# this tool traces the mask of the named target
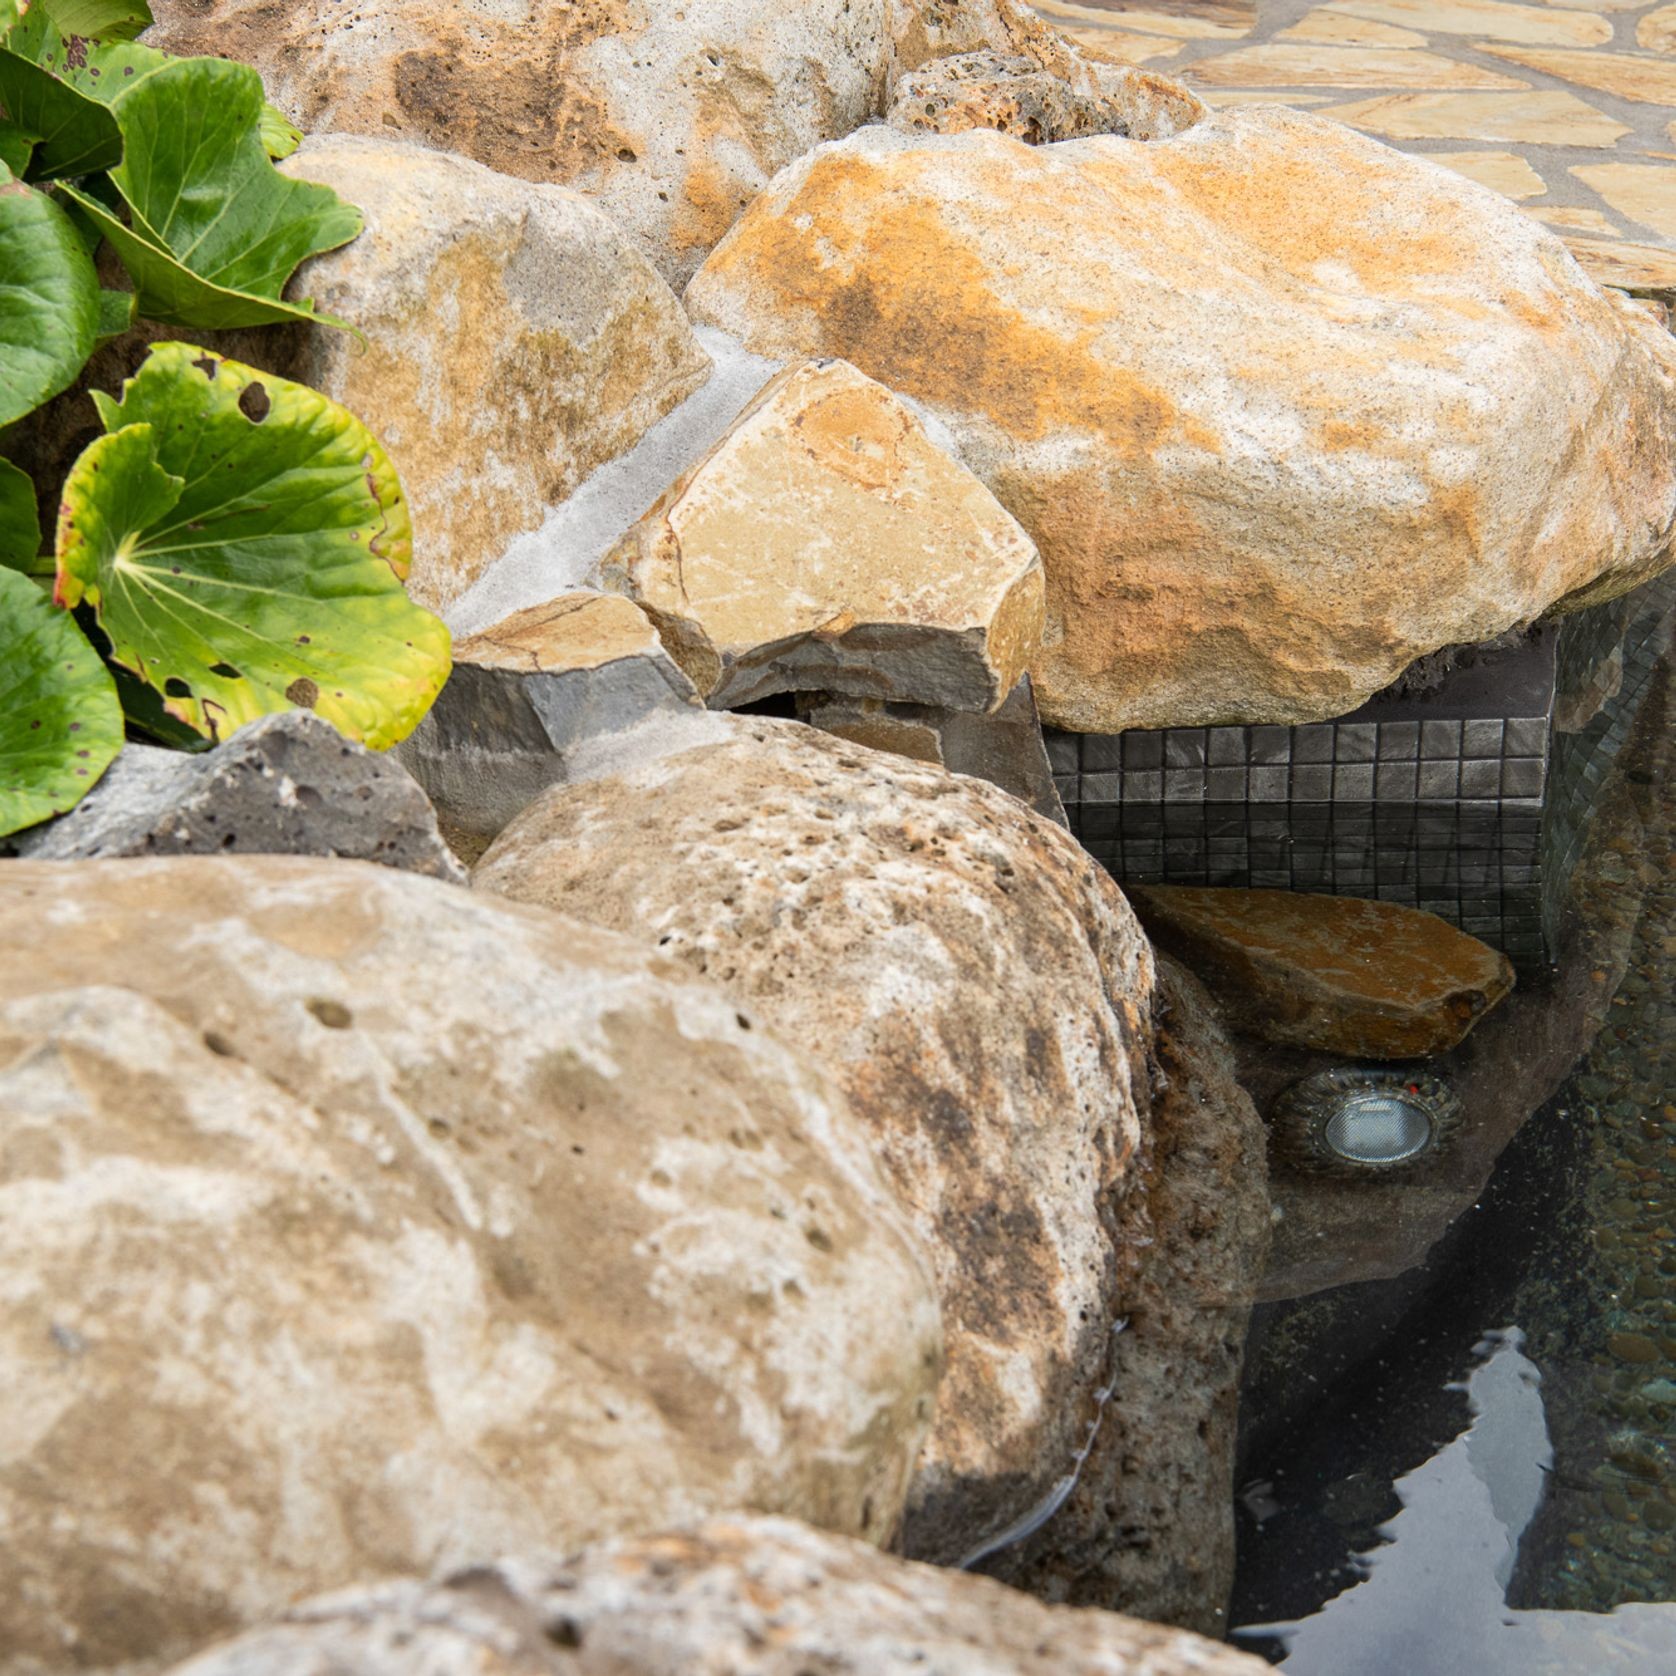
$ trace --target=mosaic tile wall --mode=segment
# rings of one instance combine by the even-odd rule
[[[1555,911],[1586,824],[1588,802],[1634,714],[1635,702],[1662,647],[1656,625],[1669,622],[1676,578],[1669,578],[1614,606],[1577,616],[1563,629],[1544,628],[1519,648],[1471,654],[1432,693],[1382,696],[1340,721],[1307,726],[1182,729],[1108,736],[1047,733],[1048,752],[1073,831],[1116,878],[1137,883],[1238,885],[1374,897],[1432,911],[1502,949],[1526,971],[1545,963]],[[1607,704],[1596,698],[1588,730],[1575,736],[1554,730],[1556,691],[1587,710],[1590,684],[1607,685],[1630,666]]]

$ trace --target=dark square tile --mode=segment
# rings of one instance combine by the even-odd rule
[[[1056,774],[1076,773],[1079,769],[1081,741],[1079,735],[1048,730],[1044,730],[1044,742],[1051,767]]]
[[[1122,776],[1116,772],[1105,772],[1095,773],[1085,772],[1081,777],[1081,800],[1084,804],[1111,803],[1119,801],[1123,795]]]
[[[1124,765],[1132,769],[1157,769],[1163,767],[1164,735],[1156,730],[1125,734],[1122,743]]]
[[[1243,765],[1247,759],[1246,729],[1238,727],[1217,727],[1209,730],[1208,743],[1208,761],[1213,766]]]
[[[1243,765],[1236,767],[1212,767],[1207,774],[1206,795],[1209,800],[1244,802],[1247,795],[1247,770]]]
[[[1313,724],[1294,729],[1292,735],[1291,755],[1293,763],[1330,763],[1333,759],[1333,745],[1334,727],[1330,724]]]
[[[1539,758],[1517,758],[1509,757],[1502,762],[1501,793],[1503,797],[1533,798],[1542,796],[1544,780],[1544,762]]]
[[[1289,768],[1283,763],[1271,766],[1253,766],[1250,771],[1248,795],[1253,801],[1268,803],[1284,803],[1289,795]]]
[[[1338,764],[1350,763],[1355,764],[1370,763],[1375,759],[1377,744],[1377,727],[1370,723],[1341,723],[1336,725],[1335,760]]]
[[[1381,800],[1398,801],[1410,801],[1416,796],[1417,780],[1417,765],[1414,760],[1395,762],[1380,762],[1377,766],[1375,781],[1376,796]]]
[[[1165,770],[1164,798],[1167,803],[1202,802],[1205,794],[1205,774],[1203,768],[1180,768]]]
[[[1086,843],[1093,839],[1115,839],[1122,829],[1122,813],[1119,805],[1113,804],[1096,805],[1084,804],[1079,807],[1076,825],[1079,837]]]
[[[1280,764],[1291,760],[1292,729],[1279,726],[1257,726],[1249,729],[1249,749],[1251,762],[1262,764]]]
[[[1081,751],[1081,768],[1084,773],[1114,771],[1120,767],[1122,759],[1122,739],[1115,735],[1088,735],[1083,737]]]
[[[1330,800],[1332,793],[1332,768],[1324,763],[1302,764],[1295,761],[1292,768],[1292,787],[1291,794],[1293,801],[1323,803]]]
[[[1456,758],[1461,754],[1461,723],[1457,720],[1429,720],[1422,723],[1420,750],[1421,757],[1428,759]]]
[[[1171,729],[1164,735],[1165,764],[1167,768],[1189,768],[1202,766],[1206,760],[1206,738],[1204,730]]]
[[[1371,762],[1366,763],[1340,764],[1333,771],[1333,800],[1372,798],[1374,783],[1374,768]]]
[[[1079,791],[1080,777],[1075,774],[1056,774],[1053,777],[1055,788],[1062,801],[1068,806],[1081,801]]]
[[[1379,761],[1414,759],[1418,756],[1420,725],[1417,721],[1381,723],[1378,729],[1378,757]]]
[[[1510,756],[1544,756],[1547,752],[1549,725],[1546,717],[1509,719],[1505,725],[1505,751]]]
[[[1121,776],[1125,801],[1157,803],[1163,796],[1163,771],[1127,771]]]
[[[1463,761],[1460,766],[1460,779],[1459,796],[1463,799],[1488,799],[1500,797],[1502,763],[1498,760],[1485,761]]]
[[[1458,792],[1459,766],[1455,758],[1422,761],[1418,768],[1417,796],[1424,800],[1453,800]]]
[[[1481,758],[1502,755],[1504,724],[1500,718],[1467,719],[1463,725],[1462,756],[1468,758]]]

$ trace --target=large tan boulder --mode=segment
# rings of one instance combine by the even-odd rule
[[[1058,74],[1083,75],[1081,55],[1014,0],[556,0],[296,0],[154,0],[148,42],[178,53],[213,53],[255,64],[272,98],[308,130],[362,133],[462,153],[506,175],[570,185],[598,200],[672,284],[679,287],[776,171],[816,144],[844,136],[883,110],[897,77],[937,56],[989,49],[1029,54]],[[1146,113],[1166,112],[1192,96],[1160,79],[1122,70]]]
[[[366,228],[350,245],[304,264],[293,290],[359,327],[366,341],[322,327],[299,327],[286,350],[264,337],[265,366],[283,356],[284,371],[363,415],[392,455],[411,505],[416,535],[409,593],[433,611],[449,607],[522,533],[532,530],[597,467],[632,448],[647,430],[704,381],[711,366],[667,285],[607,216],[574,192],[502,176],[476,163],[391,139],[334,135],[310,139],[283,167],[290,174],[329,186],[365,212]]]
[[[0,1673],[145,1672],[325,1587],[649,1528],[727,1508],[782,1512],[881,1541],[891,1534],[936,1388],[939,1337],[932,1283],[838,1095],[739,1003],[606,931],[368,864],[281,857],[2,864],[0,945],[30,956],[0,963],[0,1475]]]
[[[1556,239],[1496,193],[1302,112],[1249,108],[1216,112],[1167,141],[1094,138],[1041,148],[978,132],[915,140],[878,126],[812,153],[783,172],[709,259],[685,294],[690,313],[771,356],[837,355],[923,404],[946,425],[963,457],[1037,541],[1048,575],[1048,624],[1034,678],[1046,721],[1099,732],[1180,724],[1300,721],[1344,713],[1434,648],[1487,638],[1551,609],[1610,597],[1666,566],[1676,505],[1676,345],[1638,309],[1589,282]]]
[[[691,1529],[600,1545],[566,1559],[511,1558],[439,1581],[380,1583],[298,1605],[277,1623],[189,1661],[174,1676],[542,1676],[914,1676],[1262,1676],[1264,1662],[1209,1641],[1111,1613],[1055,1609],[980,1578],[907,1562],[785,1519],[712,1520]]]
[[[1031,540],[983,484],[928,437],[920,420],[896,395],[842,361],[800,363],[773,379],[708,455],[673,484],[605,561],[601,575],[649,612],[669,649],[711,706],[732,706],[784,691],[823,690],[987,712],[1004,702],[1040,649],[1044,591],[1041,565]]]
[[[728,989],[833,1075],[871,1135],[880,1165],[925,1236],[938,1272],[949,1364],[904,1530],[909,1553],[958,1561],[1040,1502],[1070,1467],[1110,1360],[1119,1252],[1113,1203],[1125,1185],[1149,1094],[1151,954],[1116,886],[1071,837],[992,785],[863,748],[792,722],[714,716],[732,735],[547,792],[503,833],[478,865],[473,884],[631,932]]]

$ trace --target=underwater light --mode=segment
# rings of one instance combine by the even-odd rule
[[[1365,1175],[1412,1164],[1432,1154],[1459,1118],[1459,1103],[1452,1090],[1439,1077],[1386,1067],[1343,1067],[1320,1072],[1290,1087],[1280,1096],[1273,1115],[1276,1141],[1293,1161],[1307,1168]]]

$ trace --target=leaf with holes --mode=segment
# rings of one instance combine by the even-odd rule
[[[0,567],[0,836],[14,832],[73,808],[100,777],[123,745],[122,715],[110,674],[68,612],[55,608],[39,586],[18,572]]]
[[[264,103],[259,75],[247,67],[212,59],[180,59],[141,77],[111,106],[125,142],[123,160],[110,176],[131,210],[131,225],[81,190],[65,189],[109,241],[136,284],[140,314],[166,322],[219,329],[301,319],[345,327],[346,323],[315,312],[312,302],[287,302],[281,293],[295,269],[307,257],[345,244],[361,230],[361,215],[328,188],[288,177],[274,169],[262,137]]]
[[[0,425],[10,424],[71,384],[93,349],[100,321],[99,285],[93,264],[68,216],[49,196],[21,183],[0,165]]]
[[[350,737],[382,749],[407,736],[433,702],[450,669],[449,636],[442,623],[409,600],[402,584],[412,552],[408,511],[394,470],[379,444],[351,414],[313,390],[181,343],[157,344],[120,399],[94,395],[106,432],[79,457],[65,485],[57,538],[57,597],[64,605],[91,604],[116,660],[163,694],[167,712],[205,736],[219,739],[262,714],[310,707]]]

